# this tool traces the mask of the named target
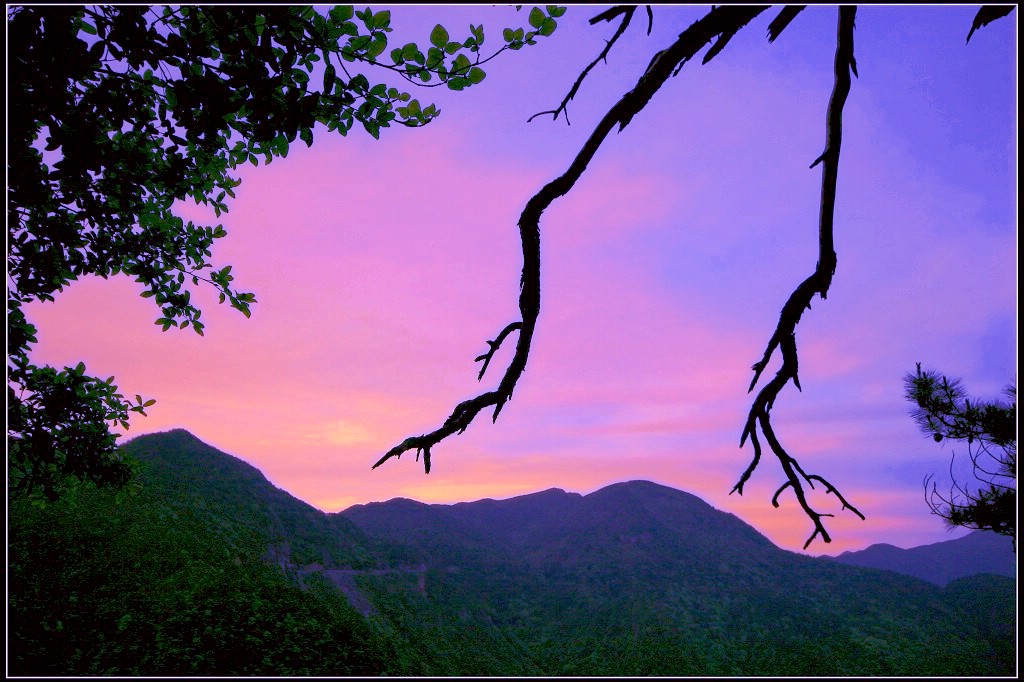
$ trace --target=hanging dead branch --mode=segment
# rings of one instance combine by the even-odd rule
[[[503,406],[511,397],[518,381],[525,369],[540,307],[540,218],[551,203],[571,190],[609,134],[616,128],[621,132],[674,72],[715,39],[732,35],[769,6],[720,6],[714,8],[684,31],[672,45],[657,54],[634,88],[627,93],[605,114],[564,173],[547,184],[528,201],[519,219],[519,225],[524,261],[519,305],[522,319],[507,326],[495,341],[490,342],[491,351],[477,358],[488,362],[497,346],[512,330],[519,331],[515,352],[497,388],[460,403],[440,427],[428,433],[407,438],[387,452],[374,464],[374,468],[411,450],[423,455],[425,473],[430,471],[432,447],[449,436],[463,432],[482,410],[494,406],[492,420],[496,420]]]
[[[429,473],[431,448],[450,435],[463,432],[481,410],[494,406],[492,419],[496,419],[504,404],[509,400],[526,365],[540,307],[540,217],[553,201],[572,189],[605,139],[616,127],[621,131],[667,81],[701,50],[710,44],[702,62],[707,63],[722,51],[733,36],[768,6],[717,6],[685,30],[673,44],[655,55],[635,86],[606,113],[563,174],[546,185],[528,201],[519,219],[524,262],[521,281],[520,308],[522,319],[506,326],[476,360],[483,362],[479,378],[483,376],[496,351],[513,331],[519,331],[515,352],[497,388],[460,403],[438,430],[405,439],[379,459],[373,468],[412,449],[424,456],[424,469]],[[818,224],[819,257],[814,271],[795,288],[780,312],[779,321],[760,360],[753,365],[754,376],[747,392],[752,392],[777,351],[782,365],[754,398],[740,440],[741,448],[749,437],[754,456],[732,491],[740,494],[762,459],[761,437],[780,463],[785,479],[771,500],[777,508],[782,493],[790,489],[814,526],[805,548],[819,535],[826,542],[832,542],[822,519],[832,514],[816,512],[807,495],[819,487],[824,493],[835,495],[842,508],[864,520],[864,515],[821,475],[806,472],[781,443],[771,423],[771,409],[781,391],[790,381],[801,391],[798,369],[799,359],[795,332],[805,309],[810,309],[815,294],[826,300],[837,263],[833,236],[843,111],[851,86],[851,75],[857,75],[853,38],[856,7],[844,6],[838,9],[837,47],[834,60],[834,87],[827,106],[825,149],[810,167],[822,164],[822,183]],[[628,25],[636,8],[619,5],[593,18],[592,23],[622,16],[620,26],[599,57],[585,68],[557,109],[546,111],[558,118],[592,68],[602,60]],[[784,7],[768,26],[769,42],[774,41],[804,7]]]
[[[796,287],[782,309],[778,324],[761,359],[753,365],[754,375],[748,391],[752,391],[776,350],[780,352],[782,364],[776,374],[760,391],[753,402],[740,441],[741,448],[749,436],[754,452],[753,459],[732,490],[742,495],[744,486],[760,462],[762,448],[756,432],[759,427],[773,454],[778,458],[786,479],[772,499],[773,506],[779,507],[778,498],[787,488],[791,488],[805,514],[811,519],[815,528],[805,544],[805,549],[819,534],[826,543],[832,541],[821,519],[832,514],[818,513],[810,504],[804,484],[813,490],[816,482],[822,485],[825,491],[836,496],[845,510],[849,510],[862,519],[864,515],[844,498],[826,479],[814,474],[807,474],[781,444],[775,434],[770,421],[770,411],[780,392],[791,379],[796,389],[801,390],[798,375],[798,355],[795,331],[805,309],[809,309],[815,293],[825,300],[838,262],[833,237],[838,168],[842,137],[842,113],[851,85],[851,74],[857,75],[853,43],[855,7],[839,7],[837,46],[834,63],[834,87],[827,107],[825,151],[810,166],[822,165],[822,185],[819,216],[819,258],[814,272]]]

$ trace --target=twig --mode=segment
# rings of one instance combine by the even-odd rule
[[[636,6],[618,5],[592,18],[589,23],[593,25],[600,21],[610,21],[620,14],[624,16],[618,28],[610,40],[606,41],[606,45],[598,57],[585,67],[578,77],[568,93],[556,109],[536,113],[528,118],[526,122],[531,122],[534,118],[546,114],[552,114],[553,120],[557,120],[559,113],[564,114],[566,124],[570,125],[566,108],[569,101],[573,99],[584,80],[592,69],[601,61],[607,62],[607,55],[614,44],[627,28],[636,9]],[[649,16],[651,11],[648,5]]]
[[[504,340],[511,332],[522,328],[522,322],[514,322],[506,326],[493,341],[486,341],[490,347],[490,350],[483,354],[475,358],[474,362],[484,362],[478,376],[478,381],[482,379],[491,360],[495,352],[499,349],[501,344]]]

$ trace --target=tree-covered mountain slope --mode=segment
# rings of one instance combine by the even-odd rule
[[[328,515],[271,484],[259,470],[243,461],[209,446],[185,430],[177,429],[168,432],[141,436],[126,443],[123,450],[143,463],[139,479],[145,488],[179,505],[185,505],[191,513],[204,516],[210,524],[223,524],[222,532],[233,541],[271,555],[280,562],[303,565],[315,563],[332,568],[369,566],[376,561],[375,552],[365,534],[349,521],[336,515]]]
[[[858,568],[781,550],[736,517],[716,510],[693,495],[648,482],[636,481],[613,485],[585,496],[553,490],[515,498],[448,505],[429,505],[402,499],[353,507],[341,513],[378,541],[404,544],[422,565],[420,572],[362,575],[356,580],[387,620],[411,670],[420,674],[681,675],[1001,675],[1013,670],[1013,637],[987,629],[965,614],[968,602],[916,578]],[[991,600],[1015,609],[1012,584],[986,584]]]
[[[975,576],[940,587],[919,579],[780,550],[747,524],[682,491],[644,481],[615,484],[585,496],[553,489],[510,499],[439,505],[397,499],[325,514],[276,488],[256,469],[180,430],[137,438],[123,447],[141,462],[141,492],[118,503],[110,493],[84,490],[78,498],[39,508],[17,499],[9,504],[9,672],[36,675],[593,675],[853,675],[968,676],[1007,675],[1015,673],[1015,581],[997,576]]]
[[[384,673],[391,665],[390,649],[326,580],[309,577],[303,590],[270,560],[314,559],[344,566],[366,565],[369,552],[364,535],[342,519],[331,518],[271,486],[257,469],[205,445],[183,430],[137,438],[124,447],[141,460],[140,492],[120,501],[110,491],[82,490],[77,497],[39,507],[22,500],[8,500],[8,672],[15,675],[52,676],[134,675],[155,676],[214,675],[360,675]],[[273,558],[268,548],[282,548]]]

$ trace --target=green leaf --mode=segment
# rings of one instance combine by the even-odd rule
[[[376,34],[367,49],[367,53],[372,59],[383,53],[387,46],[387,38],[382,34]]]
[[[345,22],[353,16],[353,7],[349,5],[344,5],[340,6],[336,6],[331,9],[329,13],[330,18],[338,23]]]
[[[443,49],[449,41],[449,33],[441,24],[436,24],[430,35],[430,43],[436,47]]]
[[[565,14],[567,8],[558,6],[547,6],[546,8],[549,15],[556,18],[561,16]]]
[[[452,65],[452,73],[462,74],[470,68],[471,64],[468,58],[464,54],[460,54],[455,59]]]
[[[444,52],[440,49],[436,47],[431,47],[428,51],[425,67],[428,69],[434,69],[444,61]]]
[[[550,36],[555,31],[557,24],[555,20],[547,17],[537,31],[544,36]]]
[[[97,35],[97,31],[95,27],[88,23],[83,20],[79,20],[79,28],[87,33],[91,35]]]
[[[265,28],[266,24],[266,18],[263,14],[258,14],[255,19],[255,28],[257,36],[261,36]]]
[[[373,15],[373,24],[375,29],[384,29],[389,27],[391,15],[389,10],[383,10]]]
[[[480,83],[486,76],[484,70],[478,67],[474,66],[468,71],[467,77],[470,82],[474,84]]]
[[[529,24],[535,28],[540,28],[546,17],[543,11],[539,7],[535,7],[530,11],[529,18]]]

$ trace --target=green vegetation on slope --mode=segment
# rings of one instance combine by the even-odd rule
[[[405,543],[427,562],[422,572],[363,575],[358,582],[392,628],[390,633],[409,672],[431,675],[817,675],[971,676],[1013,674],[1013,632],[988,633],[967,613],[976,599],[951,600],[943,589],[914,578],[853,567],[782,551],[733,516],[719,512],[693,496],[648,482],[613,485],[585,497],[552,491],[523,498],[458,505],[422,505],[403,500],[354,508],[343,513],[378,540]],[[992,585],[986,595],[992,605],[1002,605],[997,622],[1012,623],[1015,602],[1012,583]]]
[[[390,653],[344,598],[321,579],[309,578],[303,591],[264,558],[268,542],[281,539],[260,513],[240,514],[235,502],[258,506],[265,493],[254,481],[239,481],[216,496],[217,468],[236,464],[218,452],[222,461],[193,477],[188,468],[164,469],[154,460],[144,461],[142,492],[118,503],[112,492],[85,489],[77,500],[66,500],[39,508],[19,499],[9,505],[8,605],[9,672],[21,675],[378,675],[387,669]],[[322,547],[327,554],[340,552],[337,537]],[[289,516],[271,505],[276,516]]]
[[[134,439],[125,446],[142,462],[142,492],[118,503],[112,493],[93,490],[41,509],[19,500],[9,505],[9,672],[21,675],[582,675],[966,676],[1011,675],[1015,672],[1015,582],[1000,576],[973,576],[940,588],[919,579],[781,551],[744,523],[689,494],[646,482],[619,483],[587,496],[552,490],[508,500],[434,506],[402,500],[358,506],[339,514],[326,515],[273,487],[255,468],[209,447],[182,430]],[[368,619],[361,617],[332,584],[342,587]]]

